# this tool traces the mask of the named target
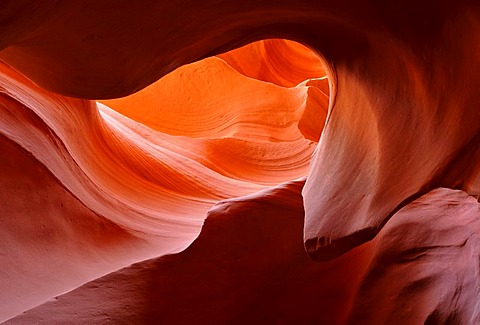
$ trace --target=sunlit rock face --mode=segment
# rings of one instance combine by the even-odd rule
[[[218,3],[130,2],[112,4],[89,1],[67,2],[7,1],[0,9],[0,181],[0,321],[10,319],[11,324],[62,323],[170,323],[385,324],[450,323],[471,324],[480,323],[479,287],[480,99],[478,92],[480,7],[467,1],[384,2],[240,1]]]

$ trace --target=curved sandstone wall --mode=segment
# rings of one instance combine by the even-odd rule
[[[283,1],[166,2],[160,1],[110,3],[86,0],[82,1],[6,1],[0,10],[0,169],[1,234],[0,321],[10,319],[12,323],[238,323],[373,324],[396,323],[480,323],[478,251],[480,176],[480,56],[480,7],[472,1]]]

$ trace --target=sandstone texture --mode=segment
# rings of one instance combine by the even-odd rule
[[[471,0],[343,1],[122,1],[5,1],[0,5],[0,322],[19,324],[480,324],[480,5]]]

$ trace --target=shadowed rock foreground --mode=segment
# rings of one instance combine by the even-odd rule
[[[79,1],[5,1],[0,11],[0,320],[13,324],[102,324],[107,323],[228,324],[480,324],[479,264],[480,202],[480,55],[480,6],[470,1],[387,1],[380,4],[367,1],[238,1],[212,2],[122,1],[115,5],[87,0]]]

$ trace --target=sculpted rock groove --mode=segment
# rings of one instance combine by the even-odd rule
[[[219,58],[211,58],[180,69],[171,74],[166,82],[160,82],[131,98],[104,102],[117,108],[118,112],[100,103],[58,95],[40,88],[4,63],[0,63],[0,132],[2,139],[1,202],[2,239],[0,245],[2,270],[0,280],[1,289],[0,321],[14,316],[93,279],[135,262],[183,250],[196,238],[209,208],[220,200],[249,194],[290,179],[306,176],[315,141],[305,139],[300,127],[301,123],[313,130],[304,112],[318,112],[317,117],[325,120],[327,107],[320,99],[325,95],[316,84],[308,85],[304,82],[289,88],[245,77]],[[218,92],[205,91],[202,87],[213,79],[218,80]],[[246,92],[265,98],[253,101],[242,95]],[[172,114],[159,125],[157,119],[163,112]],[[226,91],[233,85],[238,84],[236,93]],[[293,43],[273,39],[289,48]],[[189,89],[184,85],[185,76],[196,76],[188,79]],[[209,122],[207,126],[197,125],[197,120]],[[138,120],[134,122],[119,111]],[[292,77],[283,74],[284,81]]]

